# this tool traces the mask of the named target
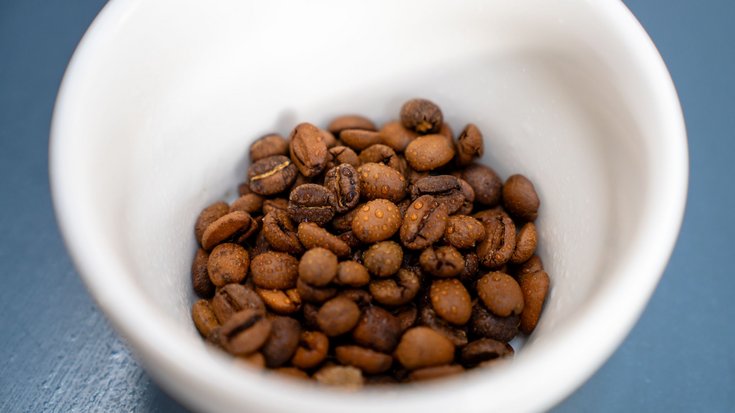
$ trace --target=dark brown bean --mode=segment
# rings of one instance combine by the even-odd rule
[[[510,259],[510,263],[519,264],[524,262],[531,258],[535,251],[537,244],[537,234],[535,224],[532,222],[528,222],[522,226],[517,235],[516,243],[516,247]]]
[[[460,281],[456,279],[434,280],[430,288],[430,297],[432,305],[437,315],[449,322],[456,325],[463,325],[468,322],[472,313],[472,305],[470,295]]]
[[[254,257],[251,264],[251,272],[253,281],[256,286],[266,289],[290,289],[295,287],[298,274],[298,260],[289,254],[278,252],[267,252]]]
[[[403,251],[400,245],[393,241],[384,241],[372,245],[363,255],[363,263],[370,273],[378,277],[387,277],[396,273],[400,267],[403,260]]]
[[[437,248],[429,247],[422,252],[419,258],[419,262],[422,270],[437,277],[454,277],[460,274],[464,269],[464,259],[459,251],[455,248],[451,246],[442,246]]]
[[[267,366],[272,368],[281,366],[290,360],[298,347],[301,333],[301,328],[299,322],[293,318],[280,316],[276,316],[269,318],[272,324],[272,328],[270,336],[263,346],[261,350]]]
[[[329,348],[329,340],[327,336],[320,332],[314,331],[305,331],[301,333],[298,347],[291,361],[294,366],[303,369],[310,369],[316,367],[326,358]]]
[[[409,208],[406,214],[400,229],[400,238],[403,245],[410,249],[422,249],[428,247],[441,238],[445,230],[448,217],[447,209],[446,205],[438,203],[431,195],[425,195],[416,199]]]
[[[279,193],[289,188],[296,178],[298,172],[296,167],[288,157],[281,155],[276,155],[261,159],[251,165],[248,171],[248,176],[250,188],[256,194],[269,196]]]
[[[456,248],[461,249],[471,248],[475,246],[477,242],[485,239],[486,235],[485,227],[481,222],[474,218],[464,215],[449,216],[444,238],[447,242]]]
[[[336,295],[337,289],[333,287],[315,287],[305,282],[300,277],[297,281],[297,289],[303,301],[313,303],[322,303],[330,299]]]
[[[292,314],[298,312],[301,308],[301,297],[297,289],[279,290],[271,290],[256,288],[255,291],[262,300],[267,308],[271,311],[277,314]]]
[[[250,214],[258,214],[261,210],[263,201],[263,197],[253,193],[252,193],[241,196],[230,205],[230,212],[237,211],[242,211],[246,212]]]
[[[484,165],[473,163],[466,168],[461,174],[461,178],[465,180],[473,189],[475,193],[475,201],[483,205],[492,207],[497,205],[500,201],[502,193],[502,182],[498,175],[490,168]]]
[[[418,323],[428,327],[444,336],[456,346],[460,347],[466,345],[468,341],[467,333],[463,327],[453,325],[437,315],[432,306],[427,304],[422,307],[419,312],[419,318]]]
[[[374,280],[370,282],[369,289],[375,301],[386,306],[394,307],[406,304],[415,298],[421,286],[419,276],[413,271],[402,267],[395,276],[387,279]]]
[[[462,206],[456,211],[456,214],[463,215],[470,215],[474,208],[475,194],[474,190],[465,180],[460,178],[459,180],[461,188],[461,191],[464,197],[464,201]]]
[[[195,237],[200,246],[202,243],[202,238],[205,231],[209,226],[211,224],[228,213],[229,211],[229,206],[224,202],[217,202],[208,206],[203,210],[202,210],[197,219],[195,225]]]
[[[394,311],[395,317],[399,320],[402,332],[414,326],[418,319],[418,310],[415,304],[409,303],[408,305],[401,307]]]
[[[404,169],[404,165],[401,160],[401,159],[391,147],[381,144],[375,144],[365,149],[360,153],[359,158],[362,164],[369,163],[377,163],[385,165],[395,169],[402,173]]]
[[[412,168],[418,171],[427,171],[439,168],[449,163],[453,158],[455,154],[455,150],[451,141],[440,134],[429,135],[421,136],[410,142],[406,148],[405,153],[405,159]]]
[[[264,313],[257,310],[247,309],[234,314],[222,326],[220,334],[223,347],[229,352],[236,355],[245,355],[251,353],[260,349],[269,337],[271,332],[271,321],[266,318]]]
[[[271,133],[273,134],[268,134],[258,139],[251,144],[249,152],[251,162],[256,162],[261,159],[276,155],[288,155],[289,145],[288,141],[279,134]]]
[[[359,344],[384,353],[390,353],[395,347],[400,337],[401,332],[400,323],[398,319],[390,313],[380,307],[370,306],[363,311],[360,319],[357,325],[352,332],[353,339]]]
[[[191,267],[192,283],[195,293],[202,298],[211,298],[215,292],[215,287],[209,277],[207,270],[207,266],[209,255],[203,248],[198,248]]]
[[[522,331],[526,334],[531,334],[537,325],[548,291],[550,282],[548,274],[544,271],[539,271],[532,273],[524,274],[519,277],[520,286],[523,296],[525,305],[521,317],[521,322],[520,326]]]
[[[406,194],[406,181],[403,175],[397,170],[386,165],[375,163],[363,163],[357,170],[359,177],[360,189],[360,193],[363,199],[370,200],[382,198],[387,199],[393,202],[397,202],[404,198]]]
[[[479,259],[476,253],[472,252],[468,252],[464,258],[464,269],[461,273],[457,275],[457,278],[467,287],[474,290],[477,277],[479,274],[480,266]]]
[[[360,129],[345,129],[340,134],[340,138],[345,145],[357,151],[361,151],[370,146],[381,143],[381,137],[378,132]]]
[[[207,262],[207,272],[213,284],[218,287],[222,287],[226,284],[242,282],[246,276],[248,271],[250,261],[247,251],[239,245],[230,243],[223,243],[215,247],[212,251]]]
[[[361,164],[360,160],[356,152],[347,146],[343,146],[339,145],[329,149],[330,159],[327,165],[326,169],[328,170],[333,168],[336,166],[344,164],[348,164],[356,168]]]
[[[319,247],[327,249],[331,251],[336,255],[340,257],[345,257],[350,255],[351,249],[345,242],[338,237],[330,233],[316,224],[304,222],[298,225],[298,236],[300,241],[305,248],[310,249]]]
[[[304,253],[298,265],[299,279],[304,282],[315,287],[323,287],[329,284],[336,277],[338,261],[336,255],[330,251],[324,248],[313,248]]]
[[[328,149],[326,145],[322,131],[314,125],[307,123],[301,123],[291,132],[290,139],[290,155],[292,160],[301,174],[307,177],[317,176],[325,167],[328,160]]]
[[[432,195],[438,202],[446,204],[448,214],[453,214],[464,205],[465,198],[459,178],[449,175],[439,175],[437,176],[428,176],[417,181],[411,186],[411,195],[414,200],[423,195]]]
[[[342,131],[346,129],[358,129],[375,131],[376,127],[374,123],[365,117],[358,115],[343,115],[332,120],[327,127],[328,131],[339,136]]]
[[[220,323],[226,322],[233,314],[244,310],[251,309],[264,312],[265,308],[263,301],[253,290],[238,284],[228,284],[218,290],[212,300],[211,305],[213,311]]]
[[[454,353],[455,347],[447,338],[435,331],[427,327],[415,327],[406,331],[400,341],[396,349],[395,354],[396,359],[407,369],[412,370],[451,363],[454,358]]]
[[[360,307],[361,309],[366,307],[371,304],[372,300],[372,296],[366,291],[361,289],[354,288],[350,289],[342,290],[338,295],[338,297],[342,297],[352,301]]]
[[[244,234],[253,234],[257,229],[257,223],[248,213],[241,211],[234,211],[226,214],[209,225],[202,235],[202,246],[205,250],[209,251],[217,245],[233,238],[240,237]]]
[[[483,157],[484,149],[484,145],[482,133],[480,131],[474,124],[470,123],[464,129],[458,138],[457,145],[457,164],[460,166],[467,166],[471,164],[475,158]]]
[[[329,336],[336,336],[344,334],[352,330],[360,319],[360,310],[356,303],[344,297],[335,297],[325,303],[319,310],[317,316],[317,323],[322,331]]]
[[[535,272],[544,270],[543,264],[541,259],[538,255],[534,255],[525,262],[521,264],[516,268],[515,273],[516,278],[519,278],[521,275]]]
[[[304,250],[298,238],[297,231],[287,213],[279,210],[274,210],[264,216],[263,223],[263,232],[267,241],[273,249],[295,255],[298,255]]]
[[[401,218],[397,206],[393,203],[384,199],[376,199],[361,206],[355,214],[353,219],[351,228],[354,235],[363,242],[368,243],[373,243],[388,239],[394,235],[401,226]]]
[[[324,187],[333,193],[333,197],[329,199],[332,201],[332,205],[337,213],[344,213],[354,208],[358,203],[360,199],[360,179],[357,171],[352,165],[346,164],[341,164],[331,169],[326,173],[324,181]]]
[[[510,217],[506,214],[501,212],[492,219],[488,219],[485,225],[486,233],[486,238],[477,246],[477,252],[482,264],[487,267],[492,268],[497,268],[507,263],[511,258],[516,246],[516,232],[515,225]]]
[[[427,367],[412,371],[409,375],[409,379],[412,381],[424,381],[450,377],[464,372],[464,368],[460,365],[443,365],[441,366]]]
[[[420,136],[415,132],[406,128],[402,125],[400,121],[391,121],[382,126],[379,132],[382,143],[390,147],[397,152],[403,152],[408,144],[417,137]]]
[[[332,220],[331,225],[334,230],[341,233],[342,232],[351,231],[354,217],[362,206],[365,204],[361,205],[358,205],[353,209],[346,213],[342,215],[336,215],[334,219]]]
[[[387,371],[392,366],[392,357],[386,354],[374,351],[370,349],[363,347],[351,345],[340,346],[335,348],[335,354],[340,363],[344,365],[352,366],[357,368],[368,374],[378,374]]]
[[[192,318],[197,329],[202,336],[206,338],[217,328],[221,325],[218,321],[207,300],[200,299],[192,306]]]
[[[533,221],[537,218],[540,202],[532,182],[522,175],[512,175],[507,180],[503,188],[503,204],[506,210],[513,216],[525,221]]]
[[[293,221],[298,223],[305,222],[313,222],[321,226],[326,224],[334,217],[335,211],[333,206],[336,202],[334,195],[330,190],[321,185],[315,184],[304,184],[292,190],[289,196],[288,214]]]
[[[238,186],[238,195],[240,196],[245,195],[252,192],[249,186],[249,183],[250,182],[246,181],[241,183]]]
[[[364,379],[360,370],[354,367],[346,366],[330,365],[322,368],[314,374],[314,378],[319,384],[339,387],[351,390],[356,390],[361,388],[364,384]]]
[[[516,280],[504,273],[500,272],[490,272],[482,277],[477,283],[477,291],[478,295],[487,308],[495,314],[501,317],[506,317],[515,314],[520,314],[524,306],[524,298],[521,288]]]
[[[491,339],[487,338],[483,338],[472,342],[463,348],[459,356],[464,364],[473,365],[486,361],[510,356],[514,354],[513,348],[509,344]]]
[[[470,331],[474,336],[484,338],[491,338],[498,341],[507,342],[511,340],[518,334],[521,316],[516,314],[505,317],[500,317],[487,310],[483,304],[476,301],[473,305],[472,316],[470,322]]]
[[[262,209],[263,215],[266,215],[274,211],[278,211],[287,212],[288,208],[288,200],[284,198],[278,198],[274,199],[264,199]]]
[[[416,98],[408,101],[401,107],[400,114],[401,124],[406,128],[422,134],[435,133],[439,131],[443,123],[443,116],[439,107],[429,100]]]
[[[327,130],[319,128],[323,138],[323,140],[327,148],[329,149],[336,146],[338,142],[334,134]]]
[[[335,282],[340,285],[355,287],[361,287],[367,285],[370,281],[370,277],[366,268],[362,265],[354,261],[343,261],[338,264],[337,276]]]

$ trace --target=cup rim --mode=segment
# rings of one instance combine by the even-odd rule
[[[251,406],[270,409],[278,402],[283,410],[320,407],[326,412],[345,410],[362,411],[379,409],[392,410],[422,407],[455,406],[459,399],[469,411],[485,411],[483,397],[492,385],[499,394],[508,395],[504,405],[519,410],[535,411],[558,403],[591,376],[624,340],[644,309],[663,272],[672,252],[683,219],[688,185],[688,156],[686,132],[682,111],[673,82],[659,53],[644,29],[625,5],[619,0],[600,1],[586,6],[600,9],[619,31],[618,35],[629,53],[641,62],[653,96],[661,110],[662,127],[671,143],[659,151],[661,171],[666,180],[661,182],[654,205],[647,206],[646,215],[656,219],[646,220],[633,242],[646,248],[631,248],[630,256],[615,270],[616,283],[598,291],[545,342],[543,352],[532,348],[518,354],[512,368],[508,365],[499,365],[499,374],[471,377],[461,382],[430,383],[420,388],[401,389],[393,393],[368,392],[350,395],[256,375],[230,366],[225,356],[211,353],[201,346],[195,346],[181,328],[155,308],[127,275],[119,258],[109,250],[97,247],[105,244],[106,237],[85,219],[75,200],[82,187],[75,179],[74,161],[79,154],[66,143],[70,108],[76,104],[75,91],[83,87],[86,61],[94,59],[98,49],[103,48],[106,39],[116,34],[116,24],[130,8],[140,2],[109,1],[95,19],[75,50],[63,78],[53,111],[49,152],[49,170],[53,204],[64,241],[75,265],[88,290],[118,332],[130,342],[134,351],[146,361],[145,368],[162,384],[188,404],[202,409],[207,406],[189,389],[204,388],[210,398],[221,398],[225,405],[233,407],[246,402]],[[563,363],[569,361],[570,348],[576,351],[575,370],[549,384],[542,375],[529,381],[528,368],[540,371],[563,371]],[[529,388],[549,387],[529,398],[527,394],[511,394],[508,383],[517,383],[522,377]],[[594,350],[574,345],[595,334],[604,338]],[[616,309],[615,318],[603,317],[622,298],[631,305]],[[213,375],[232,382],[231,386],[220,386],[211,380]],[[448,391],[453,394],[454,404],[446,404]],[[597,319],[607,319],[608,323],[601,325]]]

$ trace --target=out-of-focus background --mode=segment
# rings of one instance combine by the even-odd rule
[[[153,383],[111,328],[86,291],[70,261],[55,222],[49,191],[47,147],[52,108],[63,72],[81,36],[106,1],[100,0],[0,0],[0,274],[0,412],[94,411],[187,412]],[[732,166],[735,150],[735,0],[625,0],[627,4],[649,32],[668,65],[680,95],[688,127],[691,164],[689,200],[680,238],[665,274],[643,316],[621,348],[586,384],[555,408],[554,412],[607,412],[630,411],[663,412],[734,412],[735,404],[735,273],[729,264],[735,241],[735,174]]]

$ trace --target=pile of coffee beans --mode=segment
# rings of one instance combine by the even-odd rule
[[[364,385],[420,381],[456,374],[470,368],[487,366],[514,354],[508,342],[520,333],[531,334],[537,323],[550,285],[537,251],[537,233],[535,225],[540,203],[533,184],[523,175],[512,175],[505,182],[489,167],[476,162],[484,153],[483,133],[473,124],[467,125],[455,139],[438,106],[425,99],[412,99],[402,106],[399,119],[378,127],[370,120],[357,115],[340,116],[323,129],[309,123],[298,124],[287,139],[277,134],[267,135],[252,143],[247,181],[239,186],[240,197],[230,204],[218,202],[204,208],[195,223],[195,237],[200,246],[192,264],[193,289],[201,299],[193,305],[192,316],[197,329],[206,340],[249,364],[325,384],[354,388]]]

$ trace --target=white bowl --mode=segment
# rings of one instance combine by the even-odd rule
[[[685,203],[688,168],[685,129],[676,93],[662,59],[640,25],[622,3],[614,0],[386,1],[169,1],[115,0],[106,6],[83,39],[68,68],[54,112],[51,147],[51,178],[56,211],[69,250],[91,294],[159,383],[186,404],[200,410],[270,412],[439,412],[536,411],[556,404],[588,378],[620,344],[644,308],[663,271],[677,236]],[[438,102],[455,131],[474,121],[486,135],[485,159],[504,177],[519,171],[534,180],[543,203],[539,219],[542,258],[553,280],[540,326],[510,364],[423,386],[347,394],[308,386],[233,366],[229,358],[207,348],[194,330],[188,312],[193,301],[188,270],[195,247],[192,226],[201,207],[230,195],[245,176],[247,147],[253,138],[271,130],[286,133],[298,122],[308,120],[322,125],[338,113],[362,113],[380,122],[395,118],[402,102],[418,95]]]

